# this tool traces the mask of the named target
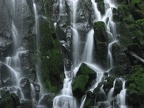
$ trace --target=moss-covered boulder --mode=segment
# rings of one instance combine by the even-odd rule
[[[108,38],[105,27],[105,23],[103,21],[99,21],[94,23],[94,27],[95,39],[101,42],[105,42],[109,39]]]
[[[10,94],[10,92],[5,89],[1,90],[0,91],[1,98],[0,101],[0,108],[15,108],[19,106],[20,106],[20,102],[18,96],[15,94],[14,93]]]
[[[91,83],[95,80],[96,76],[96,72],[95,72],[88,67],[87,65],[83,64],[82,64],[75,78],[74,78],[72,86],[73,94],[77,99],[81,99],[81,98],[85,93],[88,89],[89,88],[91,87]]]
[[[115,78],[111,76],[105,78],[105,82],[104,83],[103,82],[104,86],[103,88],[106,93],[108,93],[111,88],[113,87],[113,83],[115,79]]]

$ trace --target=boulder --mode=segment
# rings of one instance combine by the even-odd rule
[[[3,108],[15,108],[20,106],[20,101],[18,97],[15,93],[10,94],[10,93],[7,89],[3,90],[5,89],[1,90],[0,91],[1,96],[0,103],[0,107]]]
[[[21,104],[20,108],[35,108],[32,102],[33,101],[27,100],[21,100]]]
[[[18,73],[10,68],[10,67],[2,63],[0,63],[0,87],[10,86],[18,84],[17,83],[18,77]]]
[[[10,34],[5,34],[1,32],[0,33],[0,57],[6,57],[11,55],[12,53],[13,46],[13,42],[11,36],[8,35]]]
[[[74,78],[72,86],[73,94],[77,99],[81,99],[81,97],[86,93],[84,92],[90,88],[92,83],[96,78],[96,72],[95,72],[86,65],[84,64],[83,63],[77,73],[76,77]]]
[[[105,13],[105,7],[104,0],[95,0],[97,3],[98,9],[101,13],[103,16]]]
[[[23,93],[25,98],[27,99],[31,99],[31,91],[30,80],[29,82],[28,78],[22,78],[20,82],[20,87]]]
[[[108,40],[108,38],[105,27],[105,23],[103,21],[99,21],[94,23],[94,27],[95,39],[101,42],[107,42]]]
[[[48,94],[44,95],[41,99],[40,98],[39,105],[46,106],[48,108],[53,108],[53,98],[54,98],[52,94]]]

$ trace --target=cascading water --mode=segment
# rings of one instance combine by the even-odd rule
[[[30,101],[32,102],[34,106],[39,108],[38,103],[40,95],[43,95],[42,89],[40,91],[41,84],[39,78],[38,79],[39,65],[41,63],[37,62],[40,61],[38,54],[38,53],[35,54],[37,59],[36,68],[36,74],[35,71],[35,64],[30,60],[31,58],[28,59],[27,57],[30,57],[31,52],[28,48],[26,37],[29,35],[28,32],[34,31],[36,42],[35,40],[36,49],[38,50],[40,44],[39,41],[40,41],[39,36],[39,18],[37,8],[35,1],[35,0],[33,2],[29,0],[28,1],[24,0],[22,1],[18,0],[14,0],[8,1],[6,0],[2,2],[4,6],[7,9],[10,21],[9,24],[11,24],[11,31],[10,29],[12,43],[11,47],[12,51],[10,51],[11,55],[10,53],[7,57],[4,56],[2,60],[1,58],[0,64],[1,68],[4,77],[1,80],[0,86],[0,90],[8,89],[7,90],[11,93],[15,93],[17,97],[18,96],[21,103],[25,102],[26,101]],[[32,28],[28,27],[31,25],[34,29],[35,30],[29,30]],[[33,21],[35,21],[35,27],[33,27]],[[35,17],[30,17],[33,15]],[[29,20],[31,22],[26,22]],[[3,71],[7,70],[4,73]],[[28,20],[25,19],[29,18],[28,19]],[[35,19],[30,19],[33,18]]]
[[[44,91],[42,86],[41,83],[39,76],[40,72],[40,64],[41,66],[39,54],[40,39],[39,26],[39,17],[36,4],[35,2],[37,1],[33,0],[33,7],[35,22],[35,29],[36,43],[36,59],[37,57],[36,64],[36,71],[38,79],[38,82],[40,86],[41,91],[40,96],[41,94],[40,98],[44,93]]]
[[[120,78],[120,79],[122,82],[122,91],[121,89],[120,93],[117,98],[119,103],[118,103],[120,106],[120,108],[127,108],[126,103],[126,92],[125,85],[126,81],[124,79]]]
[[[109,76],[109,70],[111,70],[114,66],[112,51],[112,48],[115,43],[118,43],[117,36],[116,25],[114,21],[113,20],[113,9],[116,8],[117,8],[117,4],[112,0],[104,0],[104,7],[105,11],[103,14],[99,11],[98,6],[98,1],[92,0],[91,1],[92,7],[93,5],[94,14],[94,18],[92,22],[94,23],[96,22],[103,21],[105,25],[106,32],[108,37],[107,38],[107,51],[108,69],[106,70],[101,68],[99,64],[98,65],[97,60],[94,60],[94,54],[97,53],[97,52],[94,53],[94,35],[98,36],[97,35],[97,33],[95,33],[93,28],[89,28],[91,29],[87,31],[86,39],[83,46],[81,44],[81,37],[82,37],[79,30],[77,22],[77,15],[81,13],[77,13],[77,11],[79,11],[77,7],[80,5],[79,2],[81,0],[70,0],[64,1],[60,0],[59,3],[59,10],[60,19],[62,15],[64,15],[66,9],[64,8],[66,7],[65,4],[69,4],[66,6],[69,7],[70,14],[71,18],[71,26],[70,24],[72,31],[72,63],[73,63],[71,67],[74,67],[69,71],[65,70],[65,74],[66,78],[64,79],[64,83],[62,91],[60,95],[56,97],[55,97],[53,105],[54,108],[61,107],[66,103],[67,103],[65,99],[62,102],[62,98],[66,97],[70,97],[73,98],[72,93],[72,89],[71,85],[73,80],[77,74],[77,72],[82,63],[86,64],[88,67],[95,71],[96,75],[96,77],[95,81],[88,90],[89,91],[93,92],[96,87],[104,80],[105,73],[108,73]],[[115,85],[116,80],[114,80],[113,85],[108,94],[108,99],[104,102],[98,102],[101,104],[105,104],[105,108],[106,107],[114,106],[109,102],[112,100],[114,91]],[[80,105],[80,108],[83,108],[87,97],[88,96],[84,95]],[[123,88],[120,94],[120,100],[122,100],[121,98],[123,97],[125,89]],[[120,101],[119,105],[125,105],[125,102]],[[101,86],[101,91],[104,92],[103,88]],[[81,48],[83,48],[82,51],[84,52],[80,52],[81,50]],[[69,73],[72,75],[68,76],[68,74]],[[69,104],[71,103],[69,102],[68,102]]]
[[[116,80],[116,78],[113,83],[113,87],[109,90],[108,97],[108,101],[112,101],[111,100],[113,97],[114,91]]]
[[[65,67],[65,76],[66,78],[64,79],[63,88],[61,91],[61,94],[60,95],[55,97],[53,101],[53,107],[56,108],[62,107],[63,108],[67,107],[72,108],[77,108],[77,104],[76,100],[73,96],[71,84],[72,84],[73,75],[75,75],[75,72],[70,70],[67,70]],[[77,52],[79,49],[77,45],[79,41],[79,39],[77,29],[75,24],[76,22],[76,12],[77,4],[78,0],[70,1],[72,0],[68,1],[71,3],[73,8],[72,20],[71,24],[72,23],[73,39],[73,53],[74,69],[78,64],[78,52]],[[64,11],[63,8],[65,5],[64,1],[60,0],[60,13],[59,15],[60,17],[64,15]]]
[[[13,86],[19,89],[20,90],[21,98],[22,99],[24,99],[24,96],[19,84],[20,80],[22,76],[20,61],[19,56],[20,54],[25,53],[28,51],[21,47],[18,47],[20,43],[18,42],[20,42],[19,37],[19,33],[15,23],[16,18],[15,14],[17,13],[15,13],[16,1],[14,0],[12,0],[11,7],[10,6],[11,10],[12,21],[11,25],[12,23],[11,27],[12,37],[14,42],[13,47],[13,52],[12,56],[9,56],[5,58],[5,62],[2,63],[8,68],[12,78],[11,83],[12,81],[12,85],[8,86],[9,85],[4,85],[7,86],[10,88]],[[7,6],[9,6],[8,4]],[[6,3],[7,5],[7,2]],[[14,79],[16,80],[13,80]]]

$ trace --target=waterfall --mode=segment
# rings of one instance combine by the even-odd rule
[[[5,57],[0,58],[0,64],[1,70],[0,77],[2,78],[0,81],[0,90],[7,88],[10,90],[10,93],[15,93],[20,99],[21,103],[26,100],[30,100],[33,107],[33,103],[36,108],[43,108],[43,99],[47,105],[52,104],[54,108],[85,108],[88,101],[87,99],[91,98],[91,94],[94,95],[92,99],[92,107],[96,108],[101,107],[105,108],[117,106],[121,108],[127,108],[126,97],[126,80],[121,78],[116,78],[112,79],[112,83],[108,90],[104,85],[107,80],[106,78],[111,77],[110,72],[115,66],[114,56],[113,53],[114,45],[119,42],[117,38],[118,35],[117,30],[117,26],[113,19],[113,9],[117,9],[117,3],[113,0],[103,0],[103,9],[101,12],[100,0],[58,0],[50,1],[49,3],[57,2],[56,13],[57,14],[56,18],[51,17],[52,12],[48,13],[46,12],[48,3],[42,6],[43,3],[49,1],[41,0],[11,0],[10,2],[7,0],[3,0],[8,11],[8,15],[10,20],[10,31],[12,43],[12,51],[8,51],[13,54],[9,54]],[[62,50],[64,66],[64,77],[63,75],[57,78],[55,72],[52,79],[57,82],[63,78],[63,84],[59,94],[58,95],[54,94],[54,98],[51,93],[47,94],[43,89],[40,79],[40,72],[42,64],[40,58],[50,60],[49,53],[55,46],[54,37],[55,39],[53,28],[49,27],[52,25],[51,20],[55,21],[54,24],[54,28],[62,33],[56,33],[62,47],[66,52]],[[50,47],[45,55],[41,57],[41,32],[41,21],[45,20],[48,24],[48,28],[52,37],[48,37],[52,40],[52,45],[44,44],[44,47]],[[85,88],[80,88],[82,92],[77,100],[73,87],[73,86],[79,76],[84,77]],[[103,22],[105,30],[99,40],[98,34],[94,26],[99,22]],[[118,80],[122,83],[122,89],[115,95],[115,91]],[[143,62],[143,59],[138,56],[132,52],[126,52],[140,61]],[[45,71],[48,76],[51,71],[47,68],[43,71]],[[49,89],[52,85],[51,82],[46,82]],[[45,14],[49,14],[48,18],[41,13],[43,10]],[[31,43],[34,48],[28,48],[32,46],[28,44],[30,38]],[[34,60],[28,61],[30,60],[26,60],[33,57],[30,56],[35,56]],[[84,63],[87,69],[81,69]],[[107,53],[101,58],[103,52]],[[58,87],[53,87],[52,89],[59,88],[61,85]],[[85,70],[89,72],[80,72]],[[106,51],[98,51],[102,49]],[[57,90],[49,90],[54,92]],[[53,56],[53,53],[50,54]],[[3,38],[6,40],[4,36]],[[99,45],[103,45],[102,47]],[[103,49],[104,45],[105,49]]]
[[[39,53],[40,39],[39,26],[39,17],[37,9],[36,2],[37,1],[33,0],[33,7],[35,22],[35,29],[36,43],[36,60],[37,58],[36,63],[36,73],[38,78],[38,82],[40,86],[41,91],[40,94],[41,95],[40,98],[44,93],[44,91],[42,86],[41,83],[39,76],[41,75],[39,75],[40,73],[40,64],[41,66]]]
[[[6,14],[8,13],[9,20],[10,30],[11,31],[7,30],[1,32],[4,34],[4,38],[7,43],[6,42],[4,43],[9,44],[9,40],[13,41],[9,49],[7,49],[10,54],[2,56],[0,59],[1,78],[0,85],[0,90],[9,91],[10,93],[14,93],[19,97],[20,103],[22,103],[26,101],[31,101],[37,108],[37,104],[39,100],[40,94],[43,95],[43,90],[39,88],[39,84],[41,88],[41,83],[38,77],[38,73],[40,69],[40,61],[38,53],[38,51],[40,44],[39,21],[39,17],[37,7],[35,1],[35,0],[32,1],[28,0],[12,0],[10,1],[6,0],[1,1],[6,9],[7,13],[3,13]],[[29,41],[25,38],[28,38],[30,34],[29,35],[30,32],[36,35],[35,40],[36,41],[30,40],[31,44],[36,43],[36,59],[37,57],[36,69],[32,60],[31,59],[30,61],[32,52],[27,43]],[[6,36],[5,31],[11,36],[7,37]],[[33,21],[35,22],[34,28],[33,26]],[[35,70],[37,71],[35,74]],[[35,28],[32,30],[30,29]]]
[[[114,91],[116,80],[116,78],[113,83],[113,87],[109,90],[108,97],[108,101],[112,101],[111,100],[113,97]]]
[[[65,22],[71,25],[66,25],[71,28],[72,32],[72,62],[71,69],[67,71],[65,67],[65,77],[63,87],[60,94],[54,98],[53,106],[54,108],[65,107],[65,105],[69,106],[69,108],[75,107],[77,106],[71,106],[71,102],[69,101],[70,97],[72,99],[74,103],[76,102],[73,96],[72,89],[72,83],[76,76],[79,69],[83,63],[85,64],[96,73],[96,78],[88,89],[87,91],[89,91],[94,92],[94,91],[98,86],[101,82],[104,82],[107,72],[109,77],[109,71],[115,66],[113,58],[113,45],[117,43],[118,43],[117,36],[118,36],[117,31],[116,23],[113,20],[113,9],[117,7],[117,3],[112,0],[104,0],[104,11],[103,15],[102,13],[99,9],[99,3],[97,3],[101,1],[91,0],[91,2],[90,2],[93,9],[93,14],[94,12],[92,24],[93,23],[102,21],[103,22],[104,22],[107,36],[108,36],[106,41],[107,45],[107,66],[108,66],[106,70],[100,67],[103,67],[101,66],[96,58],[94,58],[96,55],[98,51],[96,50],[97,52],[95,52],[95,41],[94,41],[97,35],[94,30],[93,27],[91,27],[85,31],[85,34],[81,33],[81,29],[79,23],[81,22],[80,18],[78,18],[80,14],[80,17],[84,18],[84,16],[82,16],[81,9],[78,7],[81,6],[80,2],[82,1],[78,0],[59,0],[59,17],[58,21],[62,22],[63,21],[67,21],[65,16],[65,20],[63,16],[67,14],[71,17],[67,20],[70,22]],[[107,100],[98,102],[98,106],[104,105],[106,107],[114,107],[111,101],[113,101],[114,96],[113,98],[115,88],[115,84],[117,80],[117,78],[113,81],[113,86],[109,91],[107,95]],[[123,88],[119,95],[121,95],[119,97],[120,101],[118,105],[122,105],[126,106],[125,103],[125,96],[126,90],[124,86],[124,80],[123,82]],[[83,94],[83,98],[80,104],[79,108],[84,108],[85,100],[86,102],[87,96]],[[59,23],[58,27],[59,26],[63,29],[65,28],[60,25]],[[57,26],[57,22],[54,22],[54,25]],[[102,88],[100,89],[104,92]],[[69,11],[68,13],[66,12]],[[84,39],[82,38],[85,37]]]
[[[73,77],[76,73],[72,70],[67,70],[65,67],[65,77],[63,85],[63,89],[61,91],[60,95],[56,96],[53,101],[53,108],[60,108],[58,107],[67,108],[65,107],[72,108],[77,108],[77,104],[76,100],[73,96],[72,89],[72,81]],[[77,4],[78,0],[74,0],[70,1],[72,0],[68,1],[72,4],[72,13],[73,13],[71,17],[72,17],[72,22],[71,20],[72,25],[73,37],[72,36],[73,40],[73,59],[74,67],[72,68],[77,68],[77,67],[79,63],[79,48],[78,44],[79,40],[79,35],[77,31],[77,28],[75,22],[76,24],[76,16]],[[64,0],[60,0],[59,9],[60,7],[60,14],[58,15],[63,16],[64,12],[63,7],[65,6],[65,2]]]
[[[94,44],[93,46],[94,42],[94,31],[92,28],[92,31],[91,29],[87,35],[87,40],[85,44],[85,45],[84,49],[85,47],[84,51],[83,55],[84,53],[83,58],[84,60],[83,61],[91,63],[94,61],[92,61],[93,59],[93,48]]]
[[[77,8],[78,0],[74,0],[70,2],[72,2],[72,11],[73,11],[72,15],[72,19],[71,24],[72,22],[73,37],[72,36],[73,40],[73,64],[75,68],[79,63],[79,58],[80,60],[79,55],[79,35],[77,30],[76,21],[76,14]]]
[[[119,95],[117,97],[119,103],[118,103],[120,106],[120,108],[127,108],[126,103],[126,92],[125,85],[126,81],[124,79],[120,78],[120,79],[122,82],[122,90],[121,90]]]

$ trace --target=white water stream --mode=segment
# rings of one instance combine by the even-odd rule
[[[105,24],[106,31],[108,36],[108,39],[107,54],[109,62],[108,63],[109,66],[107,70],[103,70],[93,59],[94,51],[94,32],[93,27],[86,35],[86,39],[85,44],[83,48],[83,52],[82,53],[80,52],[81,44],[80,45],[81,40],[79,32],[77,28],[77,8],[79,5],[79,1],[81,0],[67,0],[69,8],[70,7],[72,7],[71,14],[71,28],[73,33],[72,38],[72,55],[73,61],[72,59],[73,65],[73,67],[71,71],[69,71],[65,70],[65,76],[66,78],[64,80],[63,89],[61,90],[61,94],[55,97],[53,104],[53,107],[56,108],[65,108],[65,106],[66,104],[68,108],[77,108],[76,101],[73,96],[72,93],[72,88],[71,86],[73,79],[76,75],[78,70],[82,63],[84,63],[90,68],[96,72],[96,77],[95,82],[91,87],[89,90],[89,91],[93,92],[93,91],[98,85],[98,84],[104,80],[104,73],[111,69],[114,65],[113,60],[112,50],[113,44],[117,43],[119,41],[115,38],[117,37],[116,25],[114,21],[113,20],[113,8],[117,8],[117,4],[113,1],[115,0],[104,0],[105,12],[105,13],[103,16],[101,13],[98,9],[98,2],[97,4],[96,0],[91,0],[95,16],[95,18],[93,22],[103,21]],[[59,16],[60,16],[64,15],[65,11],[65,0],[59,0]],[[110,101],[113,97],[114,90],[116,79],[113,84],[113,86],[110,90],[108,94],[108,101],[104,102],[110,106],[109,100]],[[125,105],[125,102],[121,100],[123,99],[124,100],[123,96],[125,92],[125,89],[123,88],[120,94],[120,105]],[[83,98],[81,103],[79,107],[82,108],[84,108],[85,101],[86,99],[86,94]],[[70,98],[73,101],[69,101]],[[70,104],[74,103],[73,106]],[[69,77],[68,74],[71,74]]]

